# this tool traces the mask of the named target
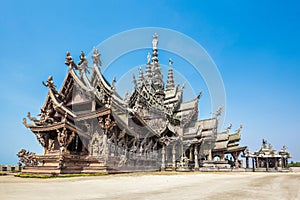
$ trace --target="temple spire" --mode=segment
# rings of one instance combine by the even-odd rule
[[[132,82],[134,83],[134,88],[138,87],[137,86],[137,83],[135,75],[133,73],[133,78]]]
[[[168,89],[172,89],[175,88],[174,79],[173,71],[172,66],[173,62],[171,58],[169,60],[169,65],[168,76],[166,88],[168,91]]]
[[[140,67],[139,70],[138,85],[140,87],[142,85],[144,77],[142,67]]]
[[[157,47],[158,43],[158,37],[159,35],[155,33],[153,36],[152,45],[152,62],[154,63],[158,63],[158,45]]]
[[[156,91],[160,91],[164,90],[164,88],[163,75],[162,75],[160,66],[158,62],[158,37],[159,35],[155,33],[153,36],[152,45],[153,45],[152,60],[152,82],[153,86]]]
[[[147,58],[146,73],[144,79],[145,79],[145,83],[148,87],[149,86],[152,84],[152,66],[150,60],[151,58],[150,53],[148,53]]]

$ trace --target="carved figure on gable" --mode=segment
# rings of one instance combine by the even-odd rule
[[[56,91],[56,86],[54,84],[53,77],[51,76],[49,76],[45,84],[44,80],[43,82],[42,80],[43,85],[47,87],[53,91],[55,93],[53,94],[58,94],[57,89]]]
[[[100,55],[97,48],[94,48],[93,50],[93,54],[92,58],[94,66],[99,66],[97,67],[102,66],[102,63],[100,59],[101,53]]]
[[[66,54],[65,63],[66,65],[75,69],[78,70],[78,68],[74,61],[72,55],[71,57],[70,52],[67,51]]]
[[[83,51],[81,51],[80,60],[78,63],[78,69],[79,69],[81,74],[84,73],[86,73],[86,70],[89,74],[90,73],[88,69],[88,63],[85,55]]]
[[[53,77],[51,76],[49,76],[45,84],[44,80],[43,82],[42,80],[43,85],[49,88],[54,94],[55,95],[61,99],[64,98],[64,95],[60,94],[59,93],[56,89],[56,86],[54,84]]]

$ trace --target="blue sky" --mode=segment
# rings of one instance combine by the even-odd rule
[[[204,1],[159,1],[154,2],[144,1],[54,1],[47,2],[37,1],[12,1],[2,2],[0,20],[0,63],[2,75],[0,82],[1,95],[0,100],[1,120],[0,163],[14,165],[17,161],[16,152],[23,147],[42,154],[42,149],[35,139],[33,134],[22,125],[22,118],[26,116],[28,111],[37,114],[45,99],[48,90],[40,83],[52,74],[58,88],[61,84],[67,70],[64,64],[65,53],[68,49],[77,60],[81,50],[88,52],[95,46],[111,36],[120,32],[135,28],[148,27],[161,27],[176,30],[192,38],[204,47],[216,64],[222,76],[227,96],[227,107],[226,123],[232,122],[233,129],[237,129],[240,123],[244,125],[241,144],[249,146],[251,151],[258,149],[263,138],[272,143],[274,148],[279,150],[285,143],[294,157],[294,161],[300,161],[299,131],[300,127],[300,94],[299,90],[300,82],[300,47],[300,6],[298,1],[281,2],[277,1]],[[210,117],[204,96],[204,102],[200,104],[200,118]],[[162,59],[163,64],[167,65],[168,61]],[[106,52],[101,52],[104,57]],[[144,62],[144,57],[139,59]]]

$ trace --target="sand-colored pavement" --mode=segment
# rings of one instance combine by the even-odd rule
[[[45,179],[27,178],[19,178],[11,176],[4,176],[0,177],[0,199],[4,200],[8,199],[29,200],[41,199],[46,200],[74,199],[83,200],[114,199],[172,199],[208,199],[212,200],[243,199],[280,199],[295,200],[300,199],[300,173],[208,173],[164,175],[150,174],[115,175],[88,177],[64,178]]]

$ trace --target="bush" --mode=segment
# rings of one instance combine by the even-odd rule
[[[291,162],[289,165],[289,167],[300,167],[300,162]]]
[[[8,174],[4,172],[0,172],[0,176],[4,176]]]
[[[58,174],[54,173],[48,174],[21,174],[23,173],[14,175],[15,177],[26,178],[43,178],[41,179],[47,178],[45,179],[50,178],[68,178],[75,177],[92,176],[102,176],[107,174]]]

